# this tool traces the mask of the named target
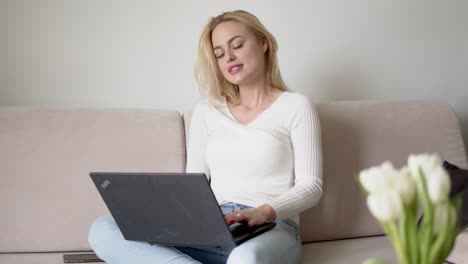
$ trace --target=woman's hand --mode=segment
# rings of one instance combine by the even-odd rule
[[[265,204],[253,209],[236,211],[232,213],[226,214],[225,217],[226,222],[230,225],[238,222],[242,222],[246,223],[250,226],[260,225],[267,222],[271,222],[275,221],[276,217],[276,212],[270,205]]]

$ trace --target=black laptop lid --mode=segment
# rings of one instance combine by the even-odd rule
[[[224,218],[204,174],[152,173],[109,173],[90,173],[91,177],[125,238],[129,240],[145,241],[164,245],[187,246],[213,246],[234,247],[235,244]]]

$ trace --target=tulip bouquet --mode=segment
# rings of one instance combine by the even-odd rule
[[[422,154],[420,155],[409,155],[407,166],[398,170],[388,161],[379,166],[369,168],[360,172],[357,179],[367,197],[367,204],[370,211],[379,222],[394,248],[400,264],[442,264],[454,245],[455,239],[459,232],[459,225],[461,202],[461,197],[450,198],[450,178],[442,166],[441,159],[436,155]],[[369,259],[364,264],[379,263],[377,259]]]

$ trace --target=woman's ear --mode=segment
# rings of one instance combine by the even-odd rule
[[[262,47],[264,52],[266,52],[268,49],[268,43],[267,39],[263,39],[262,42]]]

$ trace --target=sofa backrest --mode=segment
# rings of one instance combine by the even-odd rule
[[[377,222],[368,211],[364,196],[353,177],[361,170],[371,166],[380,165],[383,161],[390,160],[398,169],[406,164],[410,153],[437,153],[444,159],[452,162],[463,167],[467,166],[465,149],[458,121],[450,105],[439,102],[403,101],[396,102],[368,101],[366,102],[345,102],[327,103],[316,105],[321,120],[324,176],[324,194],[318,205],[305,212],[301,215],[302,231],[305,241],[314,241],[369,236],[383,234]]]
[[[330,240],[377,235],[383,234],[378,223],[369,212],[366,205],[365,199],[354,178],[360,170],[380,164],[384,161],[389,160],[398,168],[405,164],[410,153],[438,153],[442,158],[460,166],[466,168],[467,164],[465,150],[458,121],[450,105],[439,102],[405,101],[355,101],[353,102],[339,102],[321,103],[316,105],[321,124],[323,159],[324,194],[320,202],[314,207],[302,213],[300,223],[304,242]],[[183,116],[187,135],[191,116],[189,112]]]
[[[185,139],[184,134],[188,134],[190,114],[184,116],[186,133],[181,115],[175,111],[127,109],[57,109],[0,107],[0,231],[0,252],[31,252],[88,250],[87,235],[92,221],[99,215],[106,214],[107,210],[88,175],[89,171],[157,171],[180,172],[185,170]],[[458,121],[451,107],[447,103],[427,102],[337,102],[316,104],[321,122],[324,170],[324,194],[318,205],[301,214],[301,226],[304,242],[367,236],[382,234],[378,224],[368,212],[364,198],[354,180],[354,175],[362,169],[390,160],[398,167],[405,163],[409,153],[436,152],[444,159],[461,167],[467,167],[465,152]]]
[[[185,144],[183,124],[181,116],[177,111],[149,110],[133,110],[115,109],[110,110],[47,109],[0,107],[0,252],[27,252],[89,250],[87,235],[92,222],[97,216],[108,213],[88,174],[92,171],[110,171],[151,172],[156,171],[181,172],[185,170]]]

